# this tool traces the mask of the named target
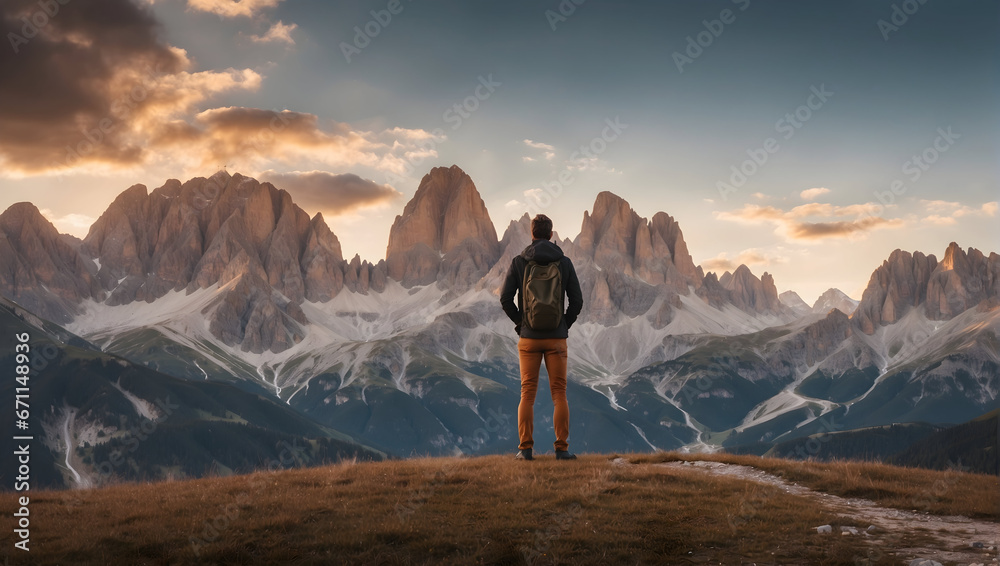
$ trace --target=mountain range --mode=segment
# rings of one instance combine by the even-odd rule
[[[114,383],[131,405],[155,404],[138,384],[145,380],[228,388],[266,401],[286,417],[239,418],[250,427],[313,438],[335,438],[356,453],[370,456],[502,452],[516,444],[514,425],[519,388],[514,328],[499,308],[498,291],[510,262],[530,241],[529,216],[510,222],[500,238],[473,180],[457,166],[430,170],[391,227],[385,261],[345,260],[339,241],[319,213],[310,218],[285,190],[225,171],[183,183],[174,179],[151,191],[139,184],[121,193],[80,240],[58,232],[31,203],[17,203],[0,215],[0,294],[63,348],[75,348],[69,337],[148,376]],[[695,266],[677,220],[662,211],[643,219],[619,195],[601,192],[574,239],[554,238],[576,265],[586,305],[571,333],[569,398],[572,414],[571,444],[580,451],[707,450],[783,442],[810,434],[903,422],[960,423],[995,408],[1000,372],[1000,256],[951,243],[940,262],[933,255],[897,250],[874,271],[860,303],[831,288],[811,308],[792,292],[779,295],[771,274],[754,275],[746,265],[720,275]],[[43,399],[48,444],[100,449],[120,432],[105,412],[84,412],[89,396],[71,398],[56,387]],[[112,375],[80,377],[68,369],[50,380],[114,380]],[[315,428],[283,430],[278,423],[308,422]],[[75,475],[59,467],[64,485],[82,484]],[[551,413],[551,401],[541,395],[538,418]],[[226,408],[230,394],[215,390],[211,397]],[[539,425],[539,447],[552,440]],[[183,473],[199,476],[205,467],[193,466]],[[73,469],[87,471],[81,459]]]

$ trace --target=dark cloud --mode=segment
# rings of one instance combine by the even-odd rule
[[[74,157],[95,161],[130,163],[141,159],[142,149],[125,138],[128,129],[120,123],[129,113],[138,111],[147,101],[142,81],[160,73],[176,73],[184,67],[186,60],[182,53],[167,46],[159,38],[160,26],[150,11],[127,0],[74,0],[70,1],[4,0],[0,3],[0,68],[4,71],[0,85],[0,156],[9,168],[30,171],[53,169]]]
[[[396,128],[382,132],[353,131],[350,125],[321,120],[314,114],[236,107],[205,108],[203,103],[224,92],[258,89],[264,77],[250,69],[191,71],[192,64],[185,51],[160,40],[161,25],[142,0],[0,0],[0,62],[0,167],[6,173],[36,174],[95,164],[116,168],[147,164],[155,158],[170,163],[205,166],[276,167],[268,162],[307,163],[293,168],[316,167],[318,162],[335,168],[360,165],[397,173],[407,165],[406,156],[420,149],[427,132]],[[272,8],[278,0],[257,0],[253,3],[207,0],[201,6],[240,10]]]
[[[380,204],[392,201],[403,195],[388,185],[381,185],[354,174],[334,174],[320,171],[281,173],[266,171],[260,175],[261,180],[268,181],[277,187],[288,191],[299,205],[308,210],[330,212],[336,214],[347,213],[362,207]]]
[[[889,228],[902,226],[903,222],[898,219],[887,219],[879,217],[869,217],[853,221],[821,222],[789,222],[785,227],[790,238],[802,240],[817,240],[829,238],[841,238],[865,233],[876,228]]]

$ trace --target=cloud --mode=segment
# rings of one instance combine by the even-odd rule
[[[23,19],[39,11],[37,3],[29,0],[4,0],[0,5],[0,36],[13,42],[0,48],[0,68],[4,68],[0,91],[0,158],[6,170],[18,172],[46,170],[66,161],[69,153],[81,145],[90,161],[132,164],[141,160],[143,151],[140,145],[129,139],[128,129],[120,124],[122,114],[141,112],[147,104],[148,89],[142,85],[154,75],[181,72],[187,61],[182,51],[173,49],[158,40],[158,24],[150,11],[127,0],[100,0],[66,3],[41,29],[26,38]]]
[[[120,168],[141,165],[150,157],[147,146],[148,130],[172,122],[211,97],[234,90],[257,90],[263,78],[250,69],[190,72],[192,64],[185,51],[159,41],[160,25],[146,6],[142,7],[128,0],[95,0],[63,4],[45,27],[16,49],[0,49],[0,67],[5,71],[0,86],[0,164],[6,175],[45,173],[74,168]],[[23,33],[21,17],[37,9],[37,4],[26,0],[5,0],[0,6],[0,36]]]
[[[276,6],[283,0],[188,0],[188,8],[194,10],[215,14],[220,16],[232,18],[239,17],[251,17],[265,10]]]
[[[530,148],[543,151],[542,156],[547,161],[552,161],[555,157],[555,147],[551,145],[539,142],[536,142],[530,139],[524,139],[523,143]],[[527,163],[538,161],[538,158],[530,156],[523,156],[521,160]]]
[[[705,271],[713,271],[718,272],[733,271],[741,265],[753,266],[755,265],[766,266],[787,263],[788,258],[781,255],[770,254],[757,248],[751,248],[742,251],[733,259],[728,258],[728,254],[722,253],[715,257],[705,261],[700,264]]]
[[[403,195],[389,185],[382,185],[354,174],[335,174],[323,171],[312,171],[304,172],[296,171],[281,173],[271,170],[260,173],[259,178],[291,193],[297,203],[305,209],[323,211],[339,215],[349,213],[359,209],[391,203]]]
[[[922,219],[922,222],[945,226],[957,224],[959,218],[968,217],[992,218],[996,216],[999,207],[997,201],[987,202],[978,207],[973,207],[956,202],[936,200],[921,200],[920,203],[930,214]]]
[[[523,143],[529,147],[536,149],[547,150],[545,151],[551,152],[555,151],[555,147],[551,145],[539,142],[534,141],[529,139],[524,139]]]
[[[828,188],[812,188],[804,190],[800,193],[800,198],[807,201],[811,201],[816,199],[821,196],[827,194],[831,192]]]
[[[929,211],[943,212],[945,211],[950,212],[961,207],[961,204],[957,202],[953,202],[938,200],[926,200],[922,199],[919,203]]]
[[[812,223],[808,222],[796,222],[787,224],[784,228],[787,237],[794,240],[819,240],[833,238],[844,238],[859,235],[863,235],[876,228],[895,228],[903,226],[903,221],[899,219],[887,219],[879,217],[867,217],[853,221],[821,222]]]
[[[251,40],[258,43],[285,43],[289,45],[295,45],[295,42],[290,33],[299,27],[294,23],[287,25],[280,21],[276,22],[278,23],[273,24],[269,30],[262,35],[251,36]]]
[[[565,162],[568,170],[573,170],[583,172],[601,172],[617,174],[622,174],[622,171],[616,169],[610,166],[607,161],[600,159],[596,156],[582,157],[573,160],[569,160]]]
[[[923,222],[929,223],[941,226],[945,226],[957,224],[957,220],[953,217],[949,216],[931,215],[922,219],[922,223]]]
[[[61,216],[57,216],[54,212],[49,209],[41,209],[40,213],[54,225],[58,229],[60,233],[79,234],[86,233],[96,220],[94,217],[76,213],[72,213]]]
[[[541,188],[534,188],[523,191],[524,197],[530,202],[540,202],[543,196],[546,195],[545,191]]]
[[[68,2],[45,28],[15,50],[1,48],[0,115],[0,176],[10,177],[75,172],[108,172],[162,165],[175,170],[217,168],[227,165],[240,169],[311,170],[360,166],[399,175],[411,174],[414,164],[437,157],[436,145],[448,138],[441,134],[403,127],[370,132],[303,112],[236,107],[212,107],[212,102],[224,94],[259,90],[265,78],[252,69],[196,70],[186,51],[161,42],[161,27],[145,2],[140,5],[129,0],[92,0]],[[35,0],[4,0],[0,5],[0,37],[21,33],[22,19],[39,10]],[[255,10],[278,2],[244,2],[192,2],[193,7],[237,5],[223,10]],[[267,35],[278,37],[294,27],[278,22]]]
[[[281,111],[239,107],[221,107],[202,111],[189,120],[179,120],[162,124],[151,136],[150,145],[174,161],[185,161],[190,167],[215,168],[224,166],[243,170],[288,168],[288,164],[307,165],[318,169],[362,166],[398,175],[406,175],[411,165],[437,156],[434,142],[424,140],[438,139],[428,132],[397,128],[377,132],[358,130],[347,124],[321,120],[317,115],[286,110]]]
[[[751,196],[756,199],[761,200],[762,200],[768,197],[764,194],[759,192],[754,192]]]
[[[899,228],[905,224],[901,219],[887,219],[875,215],[881,209],[877,203],[869,203],[845,206],[839,206],[823,203],[811,203],[795,207],[787,211],[773,206],[762,206],[749,204],[734,211],[715,212],[715,217],[721,220],[753,225],[768,224],[775,226],[775,232],[788,240],[807,241],[814,241],[835,238],[857,238],[866,236],[872,230],[883,228]],[[854,220],[834,220],[832,219],[854,216]]]

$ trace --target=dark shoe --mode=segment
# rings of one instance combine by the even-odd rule
[[[557,460],[571,460],[578,459],[576,455],[571,453],[567,450],[556,450],[555,454]]]
[[[533,460],[532,449],[523,449],[519,450],[517,454],[515,455],[515,459],[522,460],[527,460],[529,461]]]

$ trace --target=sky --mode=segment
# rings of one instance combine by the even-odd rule
[[[20,201],[32,201],[61,231],[81,237],[119,193],[139,182],[153,190],[168,180],[208,176],[223,168],[274,183],[310,214],[322,212],[349,258],[383,259],[390,226],[431,167],[458,165],[473,178],[501,237],[509,222],[529,211],[549,214],[560,237],[575,238],[598,193],[606,189],[626,199],[642,218],[663,210],[678,220],[695,263],[720,274],[744,262],[755,274],[772,273],[779,291],[794,290],[809,303],[833,286],[859,300],[873,270],[896,249],[942,255],[949,243],[997,252],[1000,145],[1000,3],[983,0],[846,0],[839,2],[739,0],[640,1],[558,0],[493,2],[397,0],[330,2],[303,0],[3,0],[0,14],[0,210]]]

